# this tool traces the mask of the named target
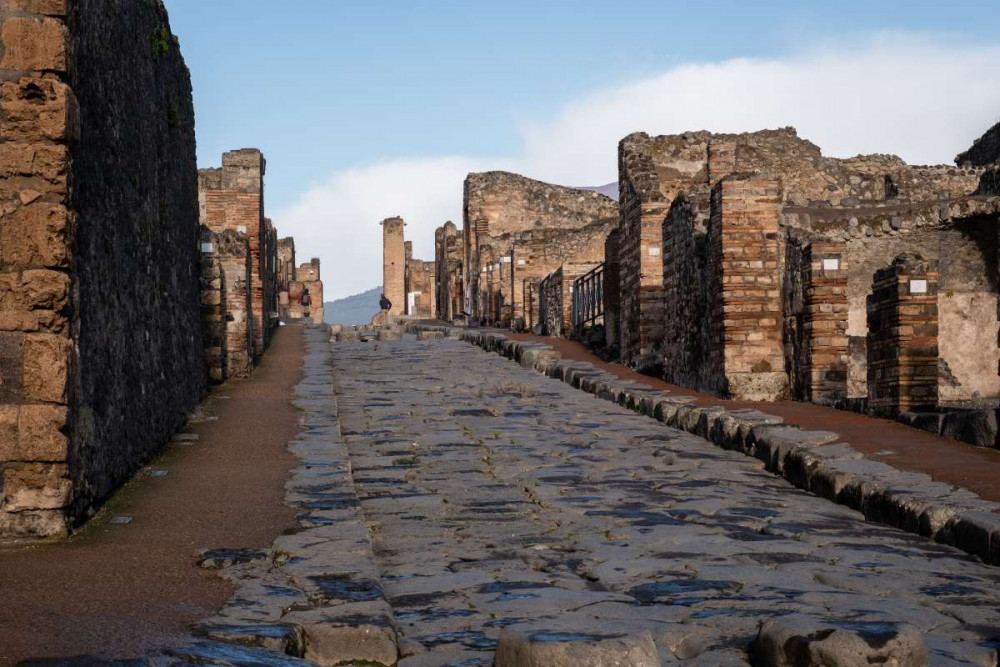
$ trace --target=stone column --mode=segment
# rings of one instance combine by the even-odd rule
[[[778,181],[756,176],[733,176],[724,177],[713,189],[709,230],[710,258],[713,284],[711,309],[712,335],[709,355],[712,389],[738,400],[776,400],[788,394],[789,382],[784,367],[784,355],[781,329],[780,270],[781,245],[778,233],[780,205],[780,186]]]
[[[894,416],[904,412],[936,409],[938,400],[938,274],[936,262],[927,261],[917,254],[903,254],[896,258],[891,266],[876,272],[867,304],[868,332],[867,339],[868,407],[873,413]]]
[[[382,223],[383,231],[383,291],[392,304],[389,314],[393,316],[402,315],[405,311],[406,300],[405,283],[405,257],[404,234],[405,223],[401,217],[386,218]]]
[[[802,282],[805,293],[805,314],[803,327],[806,374],[806,399],[815,403],[833,403],[847,396],[848,336],[848,305],[847,301],[848,269],[845,243],[817,243],[809,244],[805,251]]]

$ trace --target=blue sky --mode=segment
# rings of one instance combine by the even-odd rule
[[[918,96],[925,67],[920,56],[934,52],[934,63],[951,57],[969,83],[989,86],[998,64],[978,60],[994,56],[1000,3],[994,1],[824,2],[536,2],[288,0],[280,5],[270,0],[165,0],[194,82],[200,165],[215,166],[224,150],[249,146],[261,147],[268,159],[267,206],[281,232],[295,234],[300,256],[319,254],[330,294],[342,296],[377,284],[379,257],[366,248],[378,219],[399,213],[408,219],[418,253],[427,256],[435,225],[460,215],[462,169],[521,168],[544,180],[575,179],[566,185],[598,185],[615,179],[613,128],[588,130],[574,111],[633,92],[621,109],[631,109],[659,85],[678,88],[677,73],[692,64],[738,69],[740,62],[777,65],[822,61],[827,69],[816,72],[836,82],[827,105],[855,105],[835,63],[869,54],[877,71],[880,56],[892,60],[887,88],[902,76]],[[617,131],[742,130],[744,123],[796,124],[801,131],[817,116],[811,139],[837,152],[839,136],[825,133],[824,109],[791,108],[785,123],[779,106],[771,115],[723,117],[695,113],[700,100],[720,93],[708,87],[678,95],[692,114],[669,121],[670,108],[633,119],[647,124]],[[983,107],[960,118],[968,125],[940,146],[916,147],[900,135],[897,145],[871,147],[913,159],[949,160],[947,148],[1000,115],[1000,101],[985,93],[969,101]],[[767,66],[750,74],[761,78],[735,101],[753,107],[768,90]],[[576,154],[584,140],[574,140],[567,127],[585,136],[603,137],[599,157]],[[915,53],[911,79],[894,53]],[[913,118],[928,133],[940,133],[931,119]],[[375,201],[363,205],[350,198],[350,190]],[[365,226],[367,235],[351,235],[351,226]],[[955,116],[948,104],[935,118]],[[885,104],[908,99],[886,94]],[[811,80],[806,64],[798,80]],[[380,191],[386,211],[378,212]],[[922,107],[938,105],[923,97]],[[566,135],[564,145],[551,139]]]

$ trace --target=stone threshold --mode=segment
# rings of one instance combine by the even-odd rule
[[[586,362],[564,360],[561,355],[545,343],[514,341],[501,334],[444,326],[413,323],[406,327],[423,338],[446,337],[466,341],[589,393],[704,438],[720,447],[760,459],[769,471],[780,476],[801,489],[861,512],[869,520],[905,530],[963,550],[990,565],[1000,565],[1000,503],[988,502],[972,492],[933,480],[929,475],[904,471],[870,459],[847,443],[836,432],[808,430],[785,424],[783,418],[755,410],[730,410],[718,405],[696,405],[697,397],[677,395],[634,381],[621,379]]]

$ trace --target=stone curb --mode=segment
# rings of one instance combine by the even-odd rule
[[[307,351],[302,380],[295,388],[294,406],[302,411],[302,431],[287,446],[300,460],[286,486],[285,503],[299,510],[297,532],[277,537],[264,559],[228,568],[220,572],[238,585],[237,593],[216,617],[196,625],[195,632],[209,640],[274,652],[275,662],[231,662],[223,655],[216,664],[285,664],[276,656],[302,658],[312,664],[331,665],[340,664],[395,665],[398,659],[397,640],[390,606],[384,595],[362,509],[354,487],[349,454],[340,430],[327,330],[307,328]]]
[[[724,449],[738,451],[762,461],[767,469],[802,489],[861,512],[870,521],[890,525],[963,550],[992,565],[1000,565],[1000,503],[985,501],[970,491],[937,482],[925,474],[902,471],[880,462],[873,461],[840,440],[838,433],[807,430],[784,424],[782,418],[753,410],[731,410],[715,405],[695,405],[697,398],[674,395],[638,382],[623,380],[586,362],[569,361],[545,343],[513,341],[501,334],[452,327],[413,324],[406,327],[413,332],[438,331],[444,337],[468,342],[587,392],[706,439]]]

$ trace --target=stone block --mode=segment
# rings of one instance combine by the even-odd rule
[[[345,604],[331,609],[319,609],[303,612],[291,612],[282,620],[302,627],[305,631],[306,645],[305,659],[313,663],[323,665],[340,665],[359,664],[389,667],[396,665],[398,659],[397,636],[391,621],[391,611],[386,601],[374,601]]]
[[[921,631],[912,626],[888,620],[864,622],[828,622],[801,614],[794,614],[764,622],[755,641],[754,649],[758,658],[757,664],[768,667],[819,667],[827,665],[839,665],[844,667],[883,664],[910,666],[926,665],[928,658]]]
[[[18,467],[9,467],[3,471],[3,502],[0,508],[6,512],[18,512],[28,510],[52,510],[64,508],[68,503],[71,490],[71,482],[67,477],[67,471],[65,465],[51,465],[29,464]]]
[[[23,394],[26,399],[36,401],[61,404],[66,403],[74,345],[68,337],[52,334],[29,334],[24,341]]]
[[[20,177],[37,177],[47,182],[50,190],[61,190],[65,188],[69,162],[67,145],[61,144],[51,144],[12,142],[0,143],[0,178],[9,179]],[[24,188],[18,188],[21,194]]]
[[[382,328],[377,332],[377,340],[382,341],[399,341],[402,337],[402,332],[398,330]]]
[[[18,420],[18,441],[13,460],[36,462],[61,463],[66,462],[68,457],[68,438],[65,432],[67,427],[68,410],[65,406],[51,405],[23,405],[19,407]]]
[[[67,518],[61,510],[31,510],[14,513],[0,512],[0,534],[13,537],[56,538],[65,537],[68,533],[68,525]]]
[[[68,141],[77,139],[79,135],[79,114],[75,97],[67,85],[55,79],[42,79],[25,77],[16,82],[8,81],[0,84],[0,113],[4,114],[4,122],[0,127],[0,139],[8,141]]]
[[[72,258],[71,251],[73,228],[73,216],[63,205],[40,202],[19,209],[8,218],[0,228],[0,264],[8,267],[28,269],[39,268],[61,268],[69,266]]]
[[[360,342],[360,336],[359,332],[352,329],[346,329],[337,335],[337,342],[343,343],[348,342]]]
[[[18,431],[19,407],[15,405],[4,405],[0,404],[0,466],[4,463],[16,460],[18,441]]]
[[[501,634],[497,646],[495,662],[496,667],[603,667],[607,665],[622,667],[658,667],[660,663],[658,651],[649,632],[630,635],[603,628],[593,632],[582,632],[577,629],[548,629],[540,627],[516,627],[506,628]]]
[[[420,331],[417,335],[417,339],[421,341],[436,340],[440,340],[444,338],[444,333],[440,331]]]
[[[34,71],[65,72],[67,68],[67,55],[68,31],[62,22],[52,18],[35,18],[16,16],[6,18],[0,31],[0,40],[4,48],[3,56],[0,60],[0,69],[19,71]]]

